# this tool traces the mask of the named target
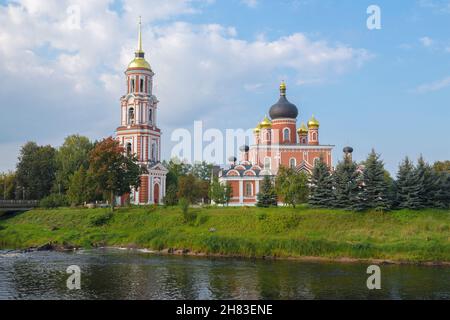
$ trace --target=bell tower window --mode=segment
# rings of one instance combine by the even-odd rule
[[[140,79],[140,92],[144,92],[145,88],[144,87],[144,79]]]
[[[130,156],[132,152],[132,147],[131,143],[127,143],[126,148],[127,155]]]
[[[130,108],[128,111],[128,124],[130,125],[134,124],[135,120],[135,117],[134,108]]]
[[[131,79],[131,87],[130,92],[134,92],[135,90],[135,79]]]
[[[149,111],[149,122],[152,126],[153,122],[153,109],[150,108]]]

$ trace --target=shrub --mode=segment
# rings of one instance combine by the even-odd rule
[[[182,197],[179,201],[179,204],[181,208],[184,222],[187,223],[188,223],[192,222],[196,220],[196,214],[190,211],[189,208],[189,202],[187,199],[183,198]]]
[[[94,227],[102,226],[106,224],[110,221],[113,216],[113,213],[108,211],[108,212],[103,213],[98,215],[92,216],[90,219],[90,225]]]
[[[55,194],[51,194],[51,195],[47,197],[42,199],[40,202],[40,207],[48,209],[56,208],[61,207],[66,207],[70,204],[66,196],[64,195]]]

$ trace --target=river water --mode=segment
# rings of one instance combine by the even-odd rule
[[[407,266],[387,265],[382,266],[381,290],[369,291],[366,285],[368,264],[315,263],[290,261],[274,261],[216,258],[218,259],[169,256],[160,256],[133,251],[97,249],[71,253],[45,252],[23,253],[0,251],[0,299],[183,299],[450,299],[450,267]],[[70,275],[65,272],[70,265],[78,265],[81,270],[81,290],[67,290],[66,281]]]

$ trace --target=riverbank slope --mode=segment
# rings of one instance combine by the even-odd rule
[[[385,213],[370,212],[364,213],[355,213],[335,210],[278,208],[269,209],[255,208],[213,208],[191,209],[191,222],[185,222],[180,208],[147,208],[123,208],[110,215],[107,209],[75,209],[35,210],[0,219],[0,249],[22,249],[41,246],[48,243],[63,247],[90,247],[109,246],[139,248],[146,248],[156,250],[172,249],[182,252],[249,257],[265,257],[298,258],[312,257],[332,259],[346,258],[351,259],[373,259],[412,262],[450,262],[450,211],[435,210],[413,211],[404,210]]]

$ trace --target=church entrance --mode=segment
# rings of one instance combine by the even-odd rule
[[[154,204],[158,204],[160,203],[160,199],[159,194],[160,196],[160,189],[159,184],[155,184],[154,187]]]

